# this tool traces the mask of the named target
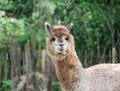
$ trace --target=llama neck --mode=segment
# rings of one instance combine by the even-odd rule
[[[62,88],[66,90],[64,91],[75,91],[75,90],[78,86],[79,85],[80,85],[81,78],[84,77],[82,75],[84,74],[84,70],[77,56],[73,54],[74,55],[71,55],[67,56],[64,60],[60,61],[58,61],[55,63],[56,73],[59,81]]]

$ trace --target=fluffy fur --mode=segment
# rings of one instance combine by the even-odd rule
[[[120,91],[120,64],[102,64],[94,66],[91,67],[86,69],[82,67],[82,66],[76,54],[74,47],[74,38],[69,32],[71,28],[72,25],[65,26],[59,25],[60,26],[51,27],[49,23],[46,23],[45,25],[46,29],[50,35],[46,42],[46,46],[47,50],[48,53],[51,58],[56,70],[56,73],[62,89],[64,91]],[[63,49],[63,51],[59,51],[56,48],[57,45],[59,49],[59,44],[62,43],[58,40],[63,39],[63,43],[61,44],[64,44]],[[51,40],[54,38],[56,40]],[[68,36],[68,40],[67,38]]]

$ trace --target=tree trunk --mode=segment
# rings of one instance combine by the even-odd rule
[[[27,41],[25,45],[25,56],[26,68],[26,84],[25,91],[28,91],[29,81],[30,69],[30,61],[29,48],[29,42]]]
[[[0,82],[2,79],[2,62],[0,58]]]
[[[112,63],[116,63],[117,61],[117,52],[115,47],[113,47],[112,50]]]
[[[105,58],[106,49],[106,45],[103,50],[102,57],[102,63],[105,63],[106,57]]]
[[[6,80],[7,80],[8,67],[8,64],[6,60],[4,60],[3,63],[3,79]]]
[[[17,74],[18,84],[20,82],[21,72],[20,68],[21,64],[21,52],[19,46],[17,49]]]
[[[85,68],[88,67],[87,63],[88,65],[87,60],[88,60],[87,57],[87,51],[85,50],[84,58],[85,56],[84,61],[84,66]]]
[[[11,77],[13,82],[15,78],[17,73],[17,66],[16,61],[17,63],[16,55],[17,57],[16,52],[17,48],[16,47],[16,41],[14,35],[12,38],[12,42],[10,51],[11,65]],[[14,85],[12,88],[12,91],[14,91]]]
[[[45,76],[48,80],[47,87],[47,91],[52,91],[52,84],[53,76],[53,72],[54,70],[53,65],[50,58],[47,53],[46,51],[45,56],[45,62],[44,66],[45,64],[44,69],[44,74]]]

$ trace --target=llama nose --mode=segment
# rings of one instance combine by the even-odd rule
[[[59,44],[59,48],[57,48],[61,51],[63,51],[64,47],[63,49],[64,44]]]
[[[58,45],[62,47],[64,45],[65,44],[60,44]]]

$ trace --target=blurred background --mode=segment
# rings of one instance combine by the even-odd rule
[[[46,52],[45,48],[46,46],[45,41],[48,36],[47,32],[45,30],[44,26],[44,22],[48,22],[53,26],[57,24],[60,19],[65,25],[72,22],[74,25],[71,32],[75,39],[75,48],[80,59],[82,63],[85,68],[96,64],[105,63],[120,63],[120,0],[0,0],[0,91],[61,91],[58,81],[55,74],[54,67],[51,62],[49,57]]]

